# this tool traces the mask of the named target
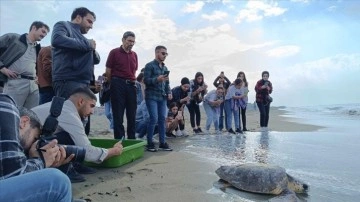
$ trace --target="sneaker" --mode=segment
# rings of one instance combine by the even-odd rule
[[[183,133],[179,130],[178,129],[175,133],[176,136],[178,137],[182,137],[183,135]]]
[[[152,142],[157,144],[158,143],[160,142],[155,138],[153,136]]]
[[[93,174],[97,172],[98,171],[94,168],[89,167],[84,165],[80,163],[74,162],[73,164],[74,168],[78,173],[83,174]]]
[[[235,134],[236,134],[232,129],[231,127],[228,131],[228,133]]]
[[[184,137],[188,137],[189,136],[185,130],[181,130],[181,132]]]
[[[69,178],[71,182],[71,183],[75,183],[84,182],[85,180],[85,178],[76,171],[71,162],[68,169],[68,172],[67,170],[66,174]]]
[[[203,133],[203,132],[199,126],[198,129],[199,133]]]
[[[146,146],[147,151],[153,152],[157,152],[157,148],[156,150],[154,143],[151,143]]]
[[[247,128],[243,128],[243,132],[248,131]]]
[[[173,151],[173,148],[172,150],[166,142],[164,143],[160,143],[159,148],[160,150],[167,151]]]
[[[193,129],[193,131],[196,135],[197,134],[199,133],[198,129]]]
[[[177,136],[170,132],[166,132],[166,137],[169,138],[176,138]]]
[[[241,129],[237,128],[235,132],[238,133],[242,134],[243,133]]]

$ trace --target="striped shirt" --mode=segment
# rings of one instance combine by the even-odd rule
[[[0,94],[0,180],[19,175],[36,170],[44,169],[44,164],[40,158],[27,159],[23,149],[20,143],[19,136],[19,129],[20,121],[19,112],[14,103],[7,95]]]

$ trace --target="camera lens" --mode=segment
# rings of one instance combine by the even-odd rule
[[[70,156],[71,154],[75,154],[74,159],[73,157],[72,161],[80,162],[83,162],[85,158],[86,151],[84,147],[82,147],[71,145],[61,145],[65,148],[66,154],[66,158]]]

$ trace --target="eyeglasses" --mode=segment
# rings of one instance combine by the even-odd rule
[[[162,52],[160,53],[164,56],[168,56],[168,53],[166,52]]]

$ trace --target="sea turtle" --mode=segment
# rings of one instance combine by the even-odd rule
[[[257,163],[247,163],[242,165],[230,166],[222,166],[216,170],[216,174],[223,180],[227,182],[238,189],[250,192],[268,194],[278,195],[290,197],[291,194],[296,197],[294,192],[299,193],[305,193],[309,189],[308,185],[302,182],[287,174],[284,168],[277,166],[265,164]]]

